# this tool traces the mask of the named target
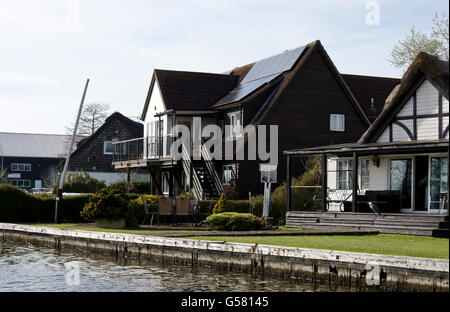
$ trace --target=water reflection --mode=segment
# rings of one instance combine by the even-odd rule
[[[317,285],[312,282],[282,279],[267,276],[263,277],[242,273],[223,272],[218,270],[200,267],[194,268],[188,266],[164,264],[157,262],[139,262],[135,260],[117,260],[111,257],[99,255],[94,255],[71,251],[59,252],[55,249],[7,242],[0,243],[0,291],[145,291],[293,291],[297,292],[310,291],[350,291],[351,289],[347,287],[323,285]],[[65,264],[74,261],[79,262],[79,285],[70,285],[66,282],[67,272]]]

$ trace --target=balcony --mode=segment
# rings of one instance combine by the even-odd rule
[[[170,150],[175,137],[168,135],[164,136],[154,136],[144,137],[122,141],[117,142],[113,142],[113,160],[112,164],[114,169],[147,167],[153,165],[170,164],[174,163]]]

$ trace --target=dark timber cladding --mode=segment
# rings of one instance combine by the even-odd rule
[[[286,162],[283,150],[298,148],[306,148],[324,145],[355,142],[368,127],[366,121],[360,117],[360,113],[345,88],[339,81],[339,74],[333,67],[324,49],[320,46],[310,51],[305,61],[298,64],[287,76],[285,81],[277,91],[280,95],[276,102],[264,112],[264,116],[258,123],[264,125],[278,125],[278,144],[279,148],[278,161],[278,173],[279,181],[286,181]],[[345,114],[345,132],[330,131],[330,114]],[[255,175],[251,173],[252,167],[251,166],[241,166],[241,178],[250,179]],[[255,183],[254,187],[258,193],[262,193],[262,186]],[[251,184],[251,181],[245,181],[246,184]]]
[[[153,88],[159,87],[165,113],[181,115],[180,111],[197,113],[190,116],[199,116],[205,112],[217,119],[217,124],[223,126],[236,121],[235,117],[239,115],[238,122],[244,126],[252,125],[256,127],[261,125],[266,126],[266,153],[269,149],[269,130],[271,125],[278,125],[278,140],[277,144],[278,162],[277,172],[279,185],[287,180],[287,164],[281,151],[296,148],[307,148],[324,145],[355,142],[370,125],[370,121],[365,112],[371,103],[365,103],[367,99],[375,98],[378,105],[399,80],[393,79],[350,75],[342,76],[334,65],[321,43],[317,40],[308,44],[259,61],[235,68],[227,74],[217,74],[155,70],[151,82],[141,119],[145,120]],[[237,172],[232,172],[232,192],[241,198],[247,198],[249,191],[253,194],[263,194],[263,187],[259,177],[259,168],[260,160],[239,160],[216,161],[214,164],[219,175],[231,167]],[[345,119],[345,129],[338,131],[330,131],[330,114],[343,115]],[[296,166],[297,171],[291,176],[298,176],[303,169]],[[243,150],[248,151],[248,136],[244,135],[246,144]]]
[[[112,166],[113,158],[113,154],[104,154],[104,141],[122,141],[143,137],[143,125],[128,118],[117,112],[109,116],[101,127],[93,134],[79,142],[77,148],[72,154],[69,165],[69,170],[76,171],[115,172]]]

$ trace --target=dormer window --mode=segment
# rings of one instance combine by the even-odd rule
[[[243,130],[242,121],[242,112],[240,111],[236,111],[238,112],[233,112],[228,114],[230,122],[230,124],[231,132],[229,136],[233,138],[240,137],[238,136],[242,135]]]

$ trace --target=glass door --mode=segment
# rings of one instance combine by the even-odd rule
[[[390,159],[390,190],[398,191],[400,200],[399,202],[401,211],[402,210],[412,211],[412,159]]]
[[[448,173],[448,157],[431,157],[430,164],[430,173],[429,206],[429,212],[440,213],[446,213],[445,204],[445,200],[448,189],[447,181],[448,181],[447,175]]]
[[[428,211],[429,175],[429,156],[425,156],[416,156],[414,164],[414,181],[413,185],[414,189],[414,194],[413,198],[414,202],[414,212],[426,212]]]

